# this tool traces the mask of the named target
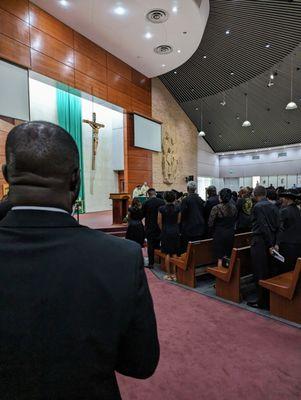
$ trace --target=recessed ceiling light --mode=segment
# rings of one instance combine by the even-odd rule
[[[265,46],[265,48],[270,48],[271,46],[271,44],[267,43]]]
[[[200,109],[197,107],[194,109],[197,111]]]
[[[174,74],[177,74],[177,71],[174,71]]]
[[[66,0],[60,0],[60,4],[64,7],[68,7],[69,6],[69,2]]]
[[[172,12],[177,13],[178,9],[175,5],[172,9]]]
[[[181,50],[179,49],[176,51],[179,53],[181,53]]]
[[[230,30],[229,29],[225,31],[225,34],[228,35],[230,34]]]
[[[114,9],[114,13],[118,15],[124,15],[126,13],[126,9],[124,7],[120,6],[119,6]]]
[[[145,33],[144,37],[147,39],[151,39],[153,37],[152,33],[148,32],[146,33]]]
[[[162,64],[162,67],[166,67],[166,65],[164,64]]]
[[[233,76],[234,74],[234,72],[230,72],[230,75]]]
[[[200,131],[199,134],[200,137],[204,137],[206,135],[204,131]]]
[[[202,57],[205,59],[208,57],[205,55]]]

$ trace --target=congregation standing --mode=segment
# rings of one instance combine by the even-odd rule
[[[186,252],[188,243],[212,237],[214,257],[218,266],[226,265],[230,258],[236,233],[252,232],[251,248],[252,269],[257,291],[256,299],[248,303],[249,307],[268,308],[268,292],[259,285],[259,280],[271,277],[280,273],[293,270],[297,259],[301,254],[301,212],[299,204],[301,200],[301,194],[295,189],[288,190],[272,187],[266,188],[257,184],[254,190],[249,187],[241,187],[238,193],[225,188],[218,193],[214,186],[208,187],[206,202],[198,195],[196,182],[190,181],[187,185],[187,191],[185,195],[174,190],[164,193],[164,201],[152,187],[147,192],[147,199],[141,206],[139,224],[144,219],[148,251],[149,269],[154,267],[154,250],[159,249],[165,256],[165,269],[168,273],[163,277],[168,280],[176,280],[175,268],[169,263],[170,257],[179,256]],[[272,256],[274,251],[278,251],[284,256],[285,260],[283,264],[276,262]],[[128,232],[132,229],[132,206],[129,210],[129,223]],[[137,205],[138,197],[132,201]],[[142,245],[141,234],[139,244]]]

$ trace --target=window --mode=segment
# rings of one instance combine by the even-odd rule
[[[198,177],[198,182],[197,180],[198,186],[198,193],[204,201],[205,199],[206,201],[206,188],[208,188],[211,184],[212,186],[212,178],[204,177]]]

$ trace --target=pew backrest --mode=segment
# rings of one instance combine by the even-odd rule
[[[193,266],[193,267],[198,266],[204,266],[212,264],[215,262],[213,254],[213,239],[206,239],[198,241],[189,242],[187,249],[186,256],[184,264],[184,269],[186,270]],[[244,233],[236,234],[234,240],[234,248],[240,248],[245,247],[250,245],[251,239],[251,233]]]
[[[251,269],[251,267],[250,246],[243,246],[245,247],[237,248],[233,248],[231,255],[230,263],[227,274],[225,278],[225,281],[229,282],[233,273],[235,268],[240,268],[240,275],[243,276],[250,273]]]

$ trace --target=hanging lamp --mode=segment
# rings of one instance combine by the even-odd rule
[[[206,135],[204,131],[203,130],[203,101],[201,104],[201,131],[199,133],[199,137],[204,137]]]
[[[251,126],[251,122],[248,119],[248,96],[246,92],[245,94],[246,102],[245,100],[246,108],[246,118],[242,125],[242,127],[249,127]]]
[[[291,94],[290,101],[287,105],[285,109],[288,110],[293,110],[297,109],[297,105],[293,100],[293,68],[294,70],[293,61],[293,53],[291,56]]]

